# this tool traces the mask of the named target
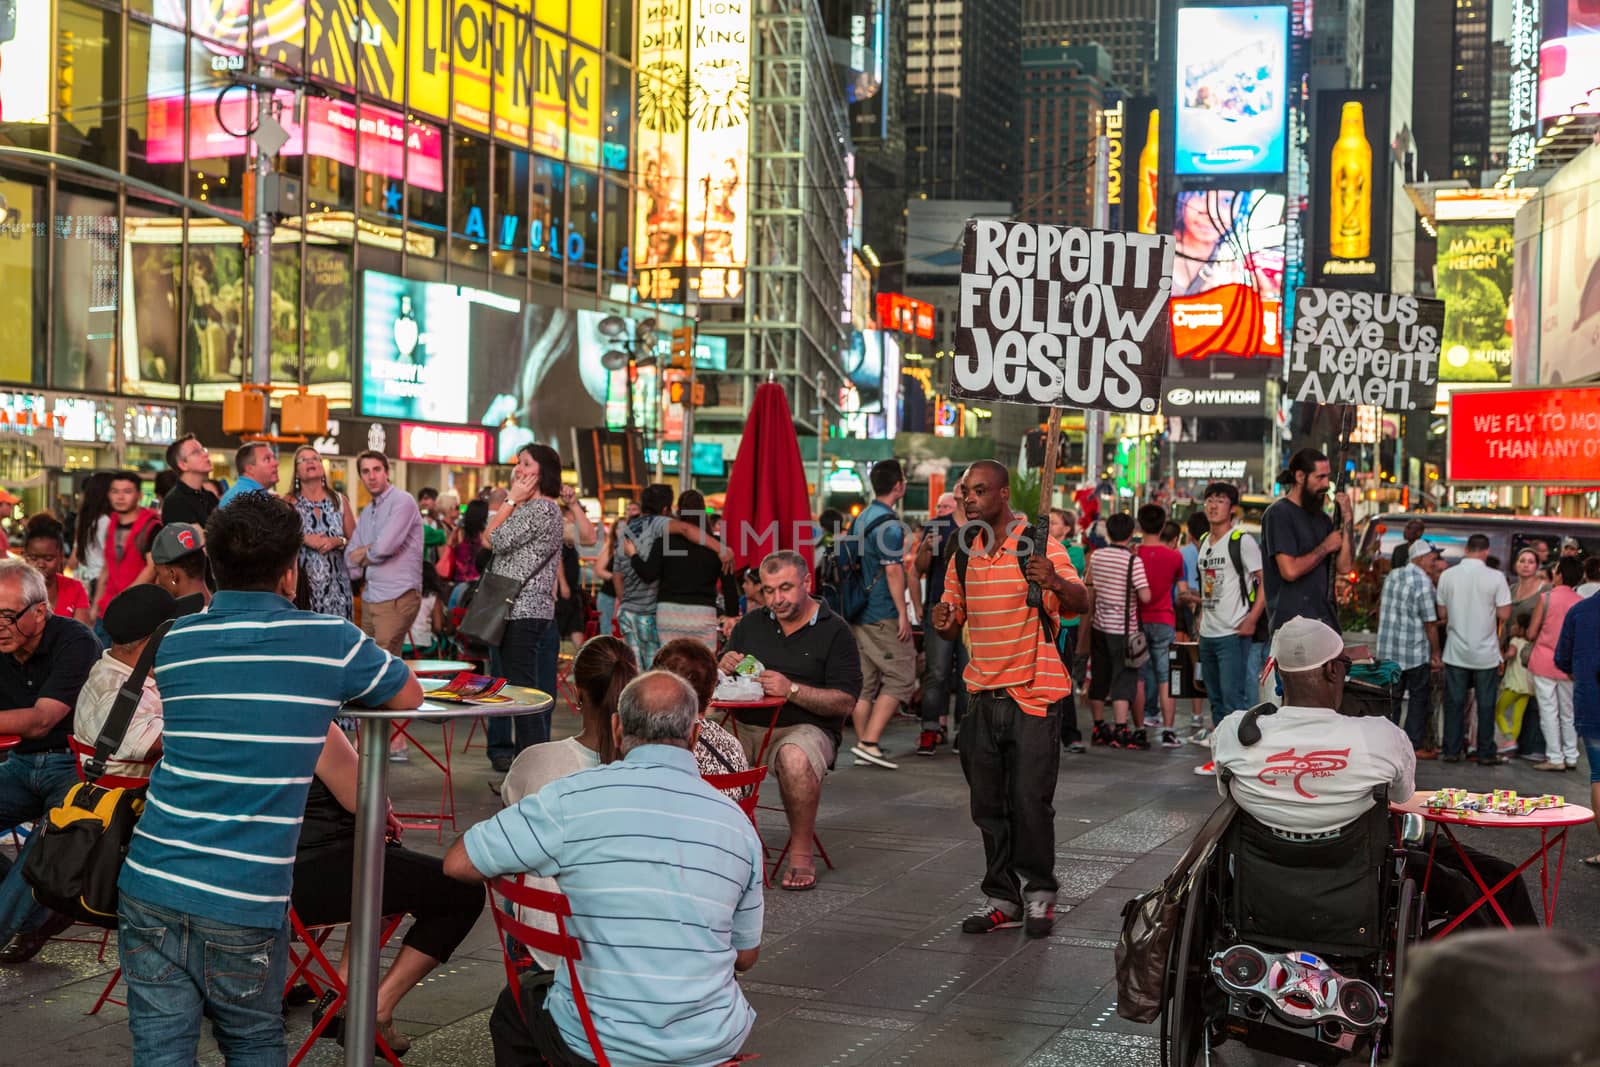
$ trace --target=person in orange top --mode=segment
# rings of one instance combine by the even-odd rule
[[[941,636],[953,642],[965,624],[970,655],[964,678],[971,696],[959,735],[960,760],[971,792],[971,814],[982,836],[986,857],[985,906],[962,922],[963,932],[976,934],[1023,924],[1028,937],[1043,938],[1053,927],[1056,894],[1053,799],[1060,759],[1059,722],[1072,683],[1054,645],[1063,617],[1070,619],[1088,608],[1088,594],[1060,543],[1047,539],[1046,555],[1030,558],[1024,571],[1018,564],[1018,523],[1010,509],[1009,472],[999,462],[976,462],[965,474],[965,514],[961,550],[946,575],[944,594],[929,620]],[[1042,586],[1043,611],[1026,604],[1028,581]]]

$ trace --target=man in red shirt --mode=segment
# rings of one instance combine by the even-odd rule
[[[105,547],[105,565],[98,582],[97,617],[123,589],[153,581],[156,566],[149,558],[150,545],[161,525],[160,515],[155,511],[141,506],[142,478],[133,471],[122,471],[112,475],[108,493],[113,519]]]
[[[963,677],[970,694],[969,709],[959,728],[960,760],[971,792],[970,809],[986,850],[985,905],[962,922],[963,933],[979,934],[1023,924],[1029,938],[1047,937],[1053,925],[1056,893],[1053,799],[1060,759],[1059,701],[1070,693],[1070,681],[1054,645],[1063,615],[1069,618],[1087,609],[1088,595],[1059,542],[1046,538],[1046,552],[1028,560],[1025,581],[1010,507],[1008,470],[996,461],[982,460],[967,469],[964,508],[968,520],[946,577],[943,596],[929,620],[942,638],[955,642],[964,623],[971,652]],[[1030,608],[1025,601],[1029,581],[1043,587],[1043,609]]]
[[[1159,713],[1162,728],[1161,743],[1164,748],[1181,747],[1175,731],[1175,701],[1167,684],[1171,649],[1175,636],[1176,619],[1174,593],[1187,593],[1181,554],[1160,537],[1168,519],[1165,509],[1154,503],[1140,507],[1136,517],[1143,536],[1137,553],[1143,564],[1151,595],[1139,608],[1140,624],[1147,641],[1150,655],[1141,672],[1144,688],[1143,717],[1146,723],[1153,723]],[[1175,542],[1177,529],[1174,525],[1172,538]]]

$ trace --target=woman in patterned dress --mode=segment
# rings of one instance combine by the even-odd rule
[[[300,586],[306,590],[307,609],[315,612],[353,619],[353,595],[344,555],[346,545],[355,528],[356,519],[348,500],[330,488],[321,456],[311,446],[303,446],[295,451],[293,487],[289,499],[301,516],[304,539],[300,554]]]

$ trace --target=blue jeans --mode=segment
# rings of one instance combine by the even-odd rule
[[[1253,706],[1258,702],[1260,680],[1265,668],[1270,649],[1270,643],[1251,640],[1247,657],[1247,676],[1245,683],[1247,698],[1246,707]]]
[[[1144,719],[1147,726],[1153,729],[1158,724],[1165,725],[1161,714],[1160,697],[1168,688],[1172,644],[1175,639],[1175,627],[1169,624],[1155,623],[1143,623],[1142,628],[1148,642],[1149,656],[1140,673],[1145,685]]]
[[[1247,636],[1232,634],[1222,637],[1200,637],[1198,641],[1202,675],[1211,709],[1213,726],[1219,724],[1231,712],[1251,707],[1255,703],[1249,682],[1248,664],[1252,640]]]
[[[968,656],[964,644],[958,639],[952,641],[942,637],[929,625],[924,630],[925,668],[922,683],[922,698],[921,715],[923,729],[937,729],[941,718],[947,715],[949,707],[949,697],[953,692],[956,698],[954,715],[956,724],[965,716],[968,696],[963,676]]]
[[[229,1067],[281,1067],[287,1061],[283,1009],[290,932],[286,915],[277,928],[248,927],[178,913],[122,893],[119,902],[118,929],[120,962],[127,985],[128,1023],[132,1041],[132,1061],[144,1067],[193,1067],[203,1018],[211,1018],[213,1035]]]
[[[1443,756],[1463,756],[1465,711],[1469,688],[1475,690],[1477,699],[1477,755],[1479,759],[1495,758],[1497,754],[1494,733],[1494,712],[1500,680],[1498,670],[1493,667],[1477,669],[1446,664],[1444,670],[1445,688]]]
[[[504,637],[498,649],[500,669],[509,683],[535,688],[552,696],[556,694],[560,638],[552,619],[513,619],[507,625]],[[491,760],[510,760],[526,748],[549,740],[552,711],[539,713],[492,717],[487,720],[487,751]]]
[[[63,798],[70,787],[78,781],[74,757],[69,753],[12,754],[0,767],[0,832],[8,831],[20,823],[38,819]],[[36,903],[22,872],[23,862],[35,838],[30,836],[15,862],[0,855],[0,945],[19,931],[37,928],[49,918],[49,911]]]
[[[598,622],[598,634],[608,636],[612,634],[617,604],[614,594],[607,592],[600,592],[596,597],[596,609],[599,617]]]

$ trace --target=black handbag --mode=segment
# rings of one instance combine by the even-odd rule
[[[474,644],[486,647],[499,647],[503,641],[505,632],[514,604],[530,581],[559,557],[562,542],[558,536],[555,550],[533,568],[525,578],[520,580],[492,571],[482,576],[457,628],[457,634]]]
[[[1132,577],[1135,561],[1134,551],[1130,547],[1129,552],[1130,559],[1127,578],[1125,608],[1126,618],[1132,629],[1127,636],[1124,657],[1125,666],[1132,668],[1141,668],[1148,662],[1150,655],[1148,639],[1139,625],[1134,595],[1134,586]]]
[[[107,787],[96,784],[127,732],[160,643],[173,622],[169,618],[152,634],[127,680],[119,690],[95,744],[95,751],[83,767],[84,780],[71,787],[61,803],[46,813],[23,866],[23,875],[39,903],[78,922],[108,928],[117,927],[118,881],[136,823],[144,808],[144,787]]]

